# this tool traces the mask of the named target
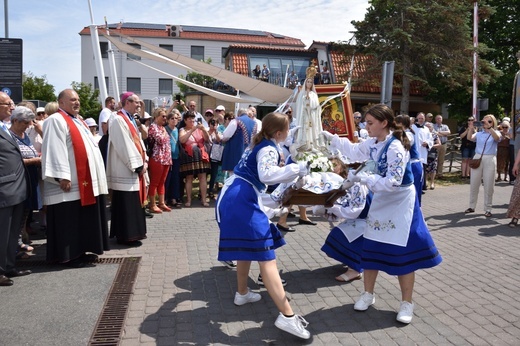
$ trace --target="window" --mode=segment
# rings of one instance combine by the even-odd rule
[[[141,78],[136,78],[128,77],[127,80],[127,91],[130,91],[140,95],[141,92]]]
[[[136,55],[131,54],[127,54],[127,58],[130,59],[137,60],[141,60],[141,57]],[[135,48],[140,49],[141,49],[141,45],[133,43],[129,43],[127,44]]]
[[[159,47],[173,52],[173,45],[169,44],[159,44]]]
[[[159,79],[159,94],[166,94],[171,95],[173,92],[173,80],[171,79]]]
[[[102,42],[98,43],[100,44],[101,57],[104,58],[108,58],[108,42]]]
[[[221,50],[222,51],[221,56],[221,63],[223,63],[224,65],[225,61],[225,56],[228,48],[226,47],[222,47]]]
[[[94,90],[99,90],[99,83],[98,78],[96,75],[94,78]],[[109,84],[109,78],[107,77],[105,77],[105,83],[106,89],[108,92]]]
[[[202,46],[191,46],[191,58],[196,60],[203,61],[204,61],[204,47]]]
[[[253,70],[257,64],[262,69],[265,63],[270,70],[270,75],[269,82],[274,84],[283,85],[288,65],[289,67],[289,75],[293,69],[298,76],[300,81],[305,79],[306,68],[309,66],[310,62],[309,58],[284,58],[282,59],[259,55],[261,56],[249,56],[249,65]]]

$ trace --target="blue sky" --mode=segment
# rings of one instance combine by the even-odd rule
[[[162,0],[124,0],[91,0],[95,24],[103,24],[105,15],[109,23],[124,22],[134,22],[207,26],[262,30],[299,38],[308,46],[313,41],[332,41],[349,40],[352,36],[351,20],[362,20],[369,5],[367,0],[314,0],[302,1],[280,0],[203,0],[186,0],[182,1]],[[31,72],[36,76],[46,75],[48,82],[54,86],[56,93],[70,86],[71,81],[81,81],[80,37],[78,33],[86,26],[91,24],[88,0],[8,0],[9,38],[23,38],[24,63],[23,72]],[[5,38],[4,1],[0,1],[1,24],[0,36]]]

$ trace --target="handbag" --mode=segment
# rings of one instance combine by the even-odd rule
[[[224,147],[224,145],[218,143],[214,143],[212,146],[210,153],[210,155],[211,161],[218,162],[219,162],[223,159],[222,158]]]
[[[475,169],[479,167],[481,162],[482,158],[478,158],[480,159],[469,159],[468,164],[471,169]]]
[[[484,154],[481,154],[480,158],[477,159],[473,158],[468,160],[468,164],[471,169],[476,169],[480,166],[482,159],[482,155]],[[491,133],[486,140],[482,153],[486,152],[485,151],[485,148],[487,144],[489,137],[491,137]]]
[[[146,141],[147,141],[147,146],[146,153],[149,158],[151,158],[153,154],[153,150],[155,143],[155,141],[152,137],[148,137]]]

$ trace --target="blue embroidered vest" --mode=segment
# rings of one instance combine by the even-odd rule
[[[414,142],[410,149],[410,159],[420,159],[420,157],[418,149],[415,140]]]
[[[388,165],[387,160],[387,151],[390,145],[396,138],[391,135],[385,146],[382,150],[379,156],[377,163],[378,172],[381,176],[385,177],[387,172]],[[401,186],[407,186],[413,184],[414,180],[413,175],[411,168],[410,159],[406,165]]]
[[[240,160],[236,166],[235,165],[234,174],[248,181],[256,187],[260,192],[264,192],[266,190],[267,186],[260,181],[257,166],[257,162],[256,158],[259,150],[265,147],[270,146],[274,148],[277,153],[278,149],[272,141],[264,139],[253,148],[248,147],[244,152]],[[278,157],[278,164],[280,160],[280,157]]]

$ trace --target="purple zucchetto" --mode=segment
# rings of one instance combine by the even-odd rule
[[[131,92],[126,92],[122,94],[121,94],[120,98],[121,104],[124,104],[127,99],[131,96],[135,95],[135,93]]]

